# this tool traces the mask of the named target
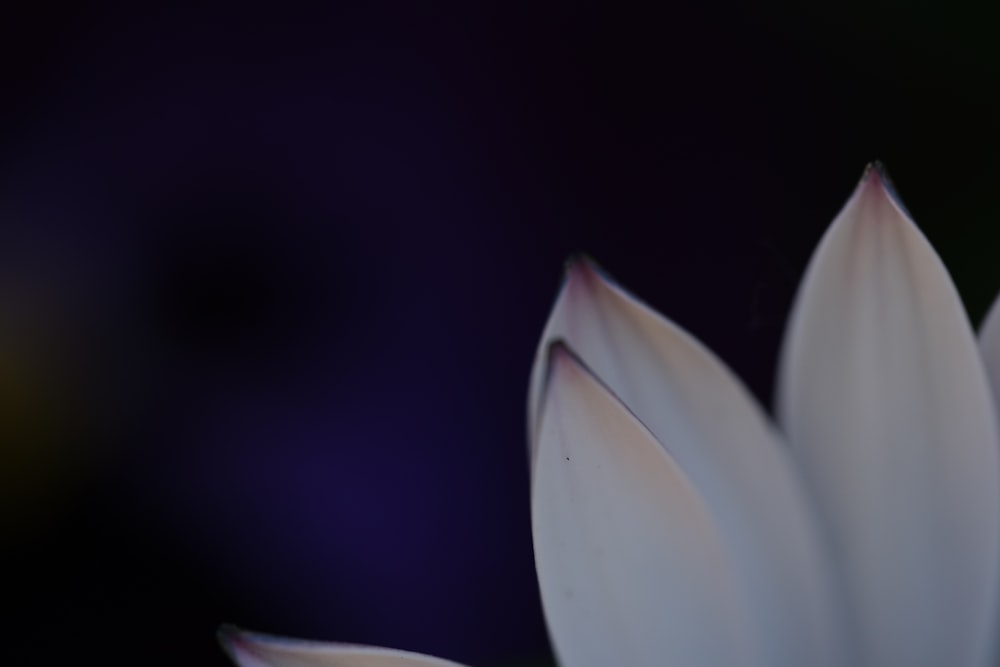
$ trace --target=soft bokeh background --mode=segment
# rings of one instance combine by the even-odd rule
[[[529,5],[399,1],[306,7],[257,3],[184,7],[137,3],[6,7],[0,29],[0,511],[4,571],[2,665],[226,665],[213,635],[220,621],[278,633],[409,648],[488,667],[551,662],[534,579],[529,522],[524,413],[528,367],[567,254],[586,250],[623,283],[714,348],[766,403],[787,308],[810,251],[871,158],[884,160],[910,210],[943,255],[977,322],[1000,283],[1000,103],[994,98],[1000,66],[995,19],[960,3],[823,3],[813,8],[756,3],[658,3],[659,8],[591,3]]]

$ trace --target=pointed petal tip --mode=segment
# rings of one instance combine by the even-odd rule
[[[240,654],[245,653],[247,649],[246,642],[246,632],[237,626],[227,623],[219,626],[216,633],[217,640],[222,649],[232,662],[236,664],[240,664]]]
[[[601,270],[592,256],[584,252],[575,252],[568,256],[564,264],[564,284],[576,283],[580,281],[587,281],[593,277],[600,274]]]
[[[582,379],[595,383],[614,396],[614,394],[594,372],[583,359],[569,344],[564,338],[557,338],[550,342],[548,348],[548,363],[546,383],[546,394],[559,387],[564,388]]]
[[[868,163],[865,167],[862,176],[862,182],[875,181],[875,182],[888,180],[888,176],[886,168],[883,162],[876,159]]]
[[[594,259],[593,255],[583,252],[578,252],[570,255],[564,265],[564,274],[563,289],[578,287],[585,290],[589,290],[599,283],[610,285],[618,285],[617,281],[609,275],[606,269]]]
[[[235,662],[239,662],[239,656],[255,652],[254,647],[262,642],[273,641],[278,641],[279,638],[253,632],[225,622],[217,630],[216,635],[219,643],[227,655]]]
[[[548,352],[549,362],[551,366],[557,358],[561,358],[566,355],[572,355],[564,338],[555,338],[549,343]]]
[[[598,270],[592,258],[584,253],[574,253],[567,258],[564,264],[564,271],[559,294],[571,298],[578,298],[579,295],[586,294],[591,291],[592,282],[598,274]]]
[[[558,372],[565,372],[565,370],[585,368],[584,364],[578,355],[569,346],[565,339],[561,338],[556,338],[549,343],[548,350],[548,375],[549,381]]]
[[[569,274],[586,267],[592,263],[592,258],[588,253],[581,251],[574,251],[566,259],[564,263],[564,269],[567,274]]]
[[[226,648],[235,642],[239,641],[240,637],[243,633],[243,631],[235,625],[224,623],[219,626],[216,633],[218,641]]]
[[[857,189],[857,193],[872,195],[879,199],[883,199],[889,202],[903,213],[905,217],[911,218],[896,189],[883,162],[876,159],[867,164],[864,170]]]
[[[878,160],[874,160],[866,165],[858,186],[858,191],[868,192],[886,195],[891,195],[892,191],[891,182],[884,164]]]
[[[217,630],[217,638],[223,649],[235,662],[241,664],[239,658],[252,654],[257,654],[263,648],[288,644],[307,643],[303,640],[300,640],[250,631],[228,623],[223,623]]]

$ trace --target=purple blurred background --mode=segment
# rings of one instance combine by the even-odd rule
[[[6,615],[1,664],[226,665],[214,635],[221,621],[275,633],[408,648],[488,667],[551,662],[535,584],[530,539],[524,413],[528,368],[567,254],[585,250],[630,288],[714,348],[766,403],[787,308],[810,251],[871,158],[884,159],[907,205],[946,261],[977,320],[1000,284],[998,81],[1000,50],[990,28],[998,18],[969,11],[859,2],[822,10],[729,3],[646,6],[552,3],[539,7],[398,2],[304,8],[278,4],[23,6],[0,20],[0,463]]]

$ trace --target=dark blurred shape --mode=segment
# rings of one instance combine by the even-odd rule
[[[62,295],[53,292],[54,286],[9,279],[0,291],[0,309],[5,314],[0,329],[0,519],[7,532],[30,530],[32,522],[44,517],[57,497],[74,484],[80,468],[88,466],[100,444],[90,435],[101,406],[84,394],[86,347],[67,325],[69,306]]]
[[[217,363],[227,359],[259,364],[262,351],[292,350],[314,338],[316,329],[325,322],[351,316],[350,309],[328,293],[339,286],[337,277],[350,257],[341,256],[336,238],[324,238],[324,251],[302,239],[295,220],[289,218],[290,205],[273,199],[265,184],[241,183],[229,175],[220,185],[205,179],[195,185],[203,190],[169,194],[163,203],[139,217],[151,230],[146,241],[152,247],[141,292],[136,292],[137,306],[150,309],[150,325],[185,357],[197,363]],[[330,309],[329,313],[317,312],[319,303]]]

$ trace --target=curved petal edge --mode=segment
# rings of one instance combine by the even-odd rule
[[[250,632],[228,625],[219,629],[219,640],[230,657],[240,667],[462,667],[458,663],[410,652],[376,647],[305,640],[280,637]]]

